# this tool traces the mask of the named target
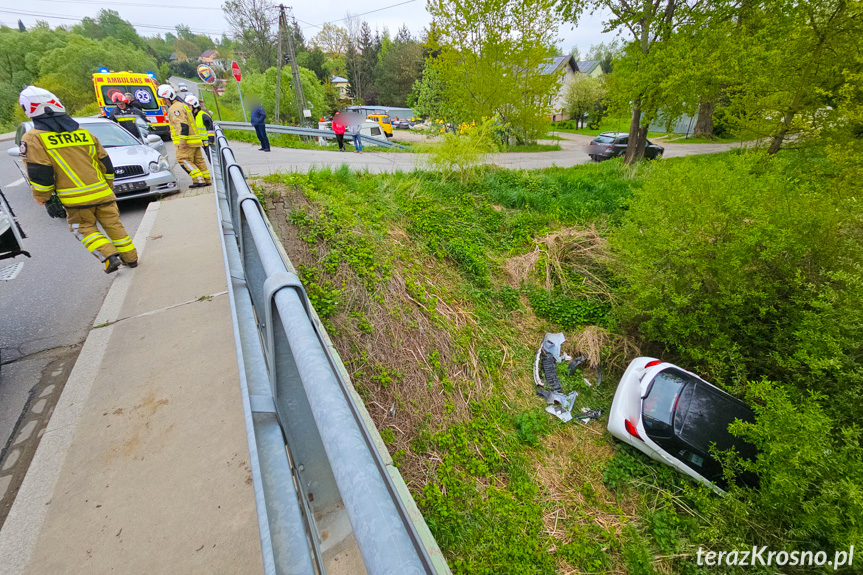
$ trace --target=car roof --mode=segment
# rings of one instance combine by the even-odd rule
[[[619,132],[607,131],[609,132],[604,132],[598,135],[603,136],[611,136],[615,137],[628,136],[628,132]]]
[[[74,120],[80,124],[86,124],[103,123],[116,124],[110,120],[100,117],[75,117]]]

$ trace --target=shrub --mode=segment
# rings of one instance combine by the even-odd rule
[[[681,162],[663,162],[651,167],[641,191],[633,200],[621,227],[609,238],[617,260],[617,275],[626,279],[616,313],[622,325],[663,346],[666,353],[722,382],[734,383],[765,376],[840,397],[852,412],[860,415],[861,380],[858,367],[863,281],[860,272],[860,229],[853,197],[829,186],[829,179],[812,175],[825,170],[824,161],[792,155],[768,158],[758,153],[741,153]]]
[[[860,444],[861,432],[858,426],[838,428],[821,405],[825,398],[819,394],[805,395],[783,386],[765,380],[751,384],[748,396],[756,414],[756,423],[735,422],[730,430],[750,441],[759,449],[758,459],[753,463],[742,462],[743,468],[757,472],[760,478],[759,490],[738,489],[732,493],[739,502],[751,505],[753,512],[765,533],[783,531],[780,536],[792,541],[806,542],[815,550],[824,549],[847,550],[849,546],[863,544],[863,449]]]
[[[478,125],[473,124],[461,127],[461,134],[450,132],[445,133],[440,141],[428,146],[430,166],[446,175],[457,174],[460,182],[464,185],[472,176],[477,166],[483,164],[487,155],[498,150],[495,133],[500,127],[500,121],[496,117],[486,119]]]

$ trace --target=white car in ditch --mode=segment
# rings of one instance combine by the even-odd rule
[[[751,444],[731,434],[728,430],[729,425],[736,420],[754,422],[754,415],[749,406],[694,374],[668,362],[649,357],[639,357],[632,361],[619,382],[609,413],[608,430],[616,438],[631,445],[651,458],[668,465],[714,489],[726,487],[720,462],[713,456],[712,447],[724,452],[734,448],[742,458],[754,460],[757,455],[756,448]],[[743,473],[737,478],[740,484],[757,485],[758,477],[751,473]]]

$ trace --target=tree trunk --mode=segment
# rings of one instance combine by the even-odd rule
[[[768,155],[774,155],[779,151],[790,128],[795,112],[793,109],[789,109],[785,113],[781,127],[773,137],[770,145],[768,149]]]
[[[714,129],[713,116],[715,109],[716,101],[712,99],[700,101],[697,115],[697,119],[694,131],[694,137],[703,137],[712,138]]]
[[[627,147],[625,155],[625,163],[628,165],[643,157],[645,147],[643,141],[639,147],[639,137],[642,131],[640,124],[641,120],[641,100],[638,98],[633,101],[632,118],[630,127]],[[643,132],[645,137],[647,132],[646,127]]]

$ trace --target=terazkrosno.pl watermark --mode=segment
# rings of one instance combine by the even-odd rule
[[[771,551],[765,546],[761,547],[755,546],[749,549],[726,551],[705,551],[699,547],[696,559],[699,566],[826,566],[831,566],[834,570],[853,565],[854,555],[854,547],[853,545],[846,551],[836,551],[831,555],[824,551]]]

